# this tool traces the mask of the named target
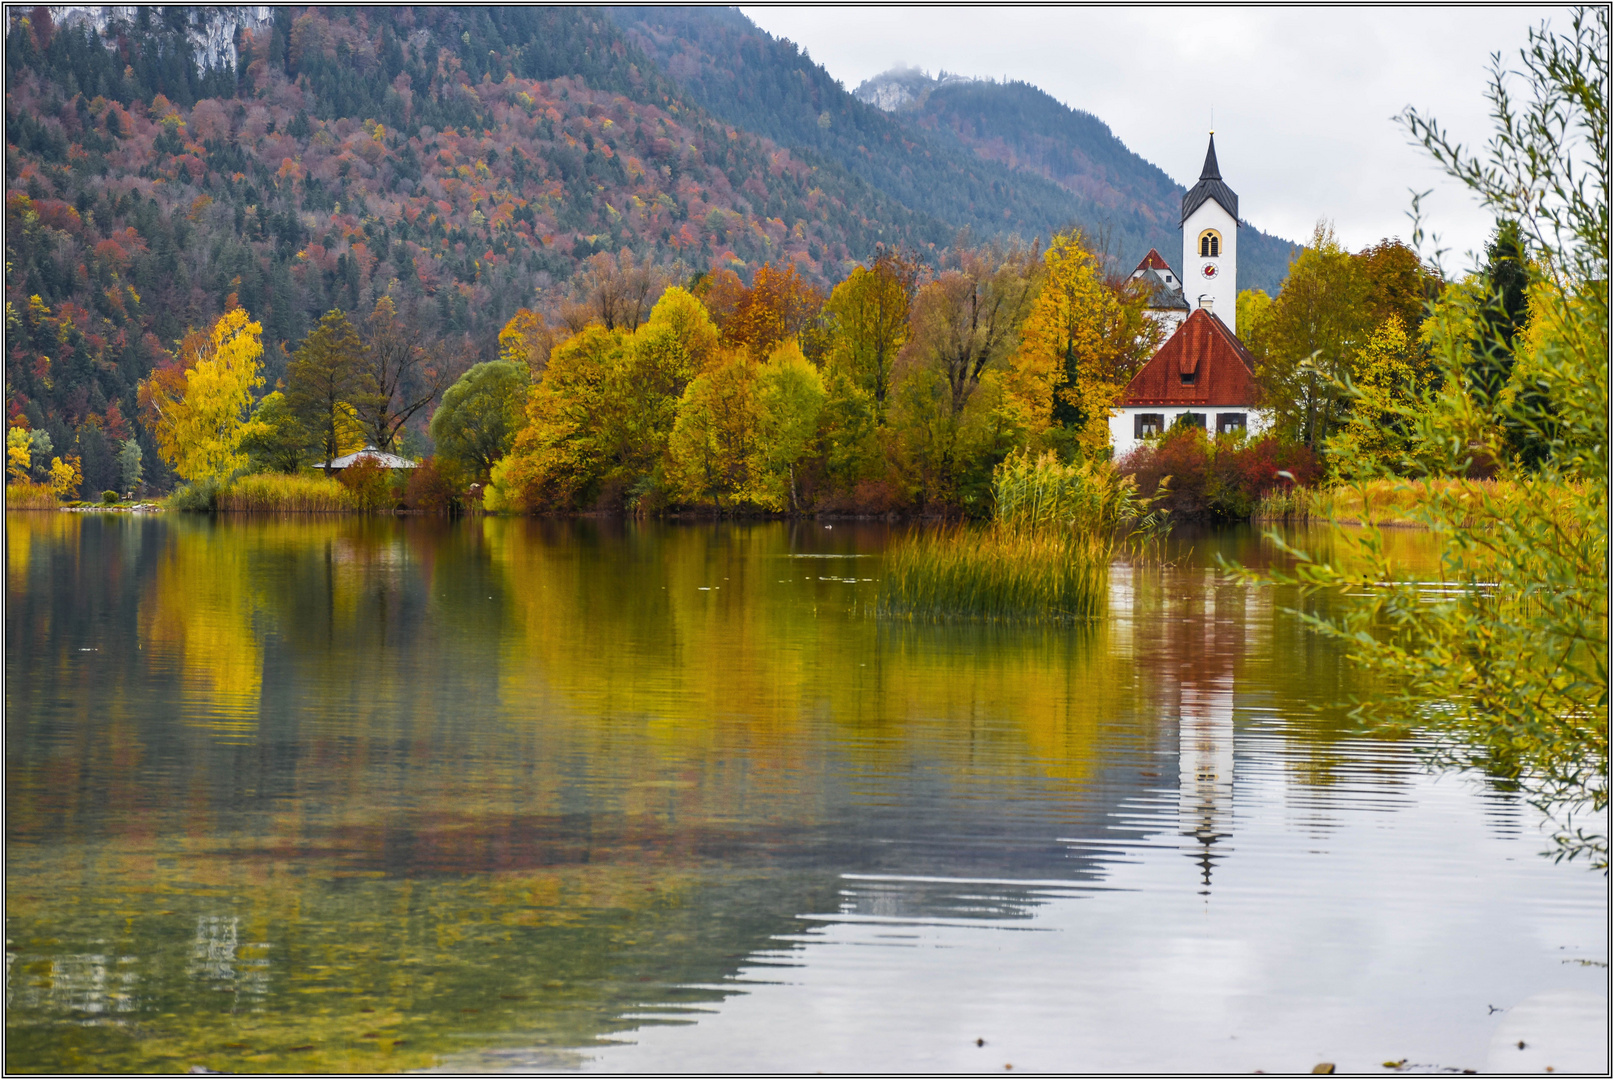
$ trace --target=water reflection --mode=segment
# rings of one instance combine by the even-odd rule
[[[1060,922],[1080,910],[1124,940],[1190,941],[1195,924],[1167,901],[1180,894],[1234,911],[1274,862],[1351,839],[1363,813],[1396,813],[1418,822],[1426,862],[1444,825],[1419,811],[1418,769],[1406,746],[1355,739],[1337,713],[1308,711],[1364,685],[1284,610],[1302,599],[1236,583],[1214,568],[1216,553],[1259,565],[1276,553],[1252,532],[1196,539],[1172,565],[1112,571],[1109,619],[1074,630],[895,624],[867,617],[890,529],[793,524],[681,527],[488,519],[455,523],[314,518],[226,520],[15,514],[7,532],[7,1065],[14,1070],[189,1068],[332,1070],[589,1064],[577,1049],[650,1028],[700,1032],[803,984],[835,1000],[872,969],[888,975],[892,994],[926,977],[923,955],[1003,934],[1045,942],[1012,951],[1030,986],[1055,975],[1053,942],[1086,940]],[[1127,998],[1135,969],[1096,945],[1056,963]],[[1517,814],[1493,811],[1491,833],[1522,843]],[[864,958],[844,968],[815,958],[835,942]],[[1130,912],[1161,905],[1148,930]],[[1203,958],[1224,945],[1181,945]]]

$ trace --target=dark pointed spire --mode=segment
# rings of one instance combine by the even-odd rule
[[[1225,209],[1239,224],[1237,195],[1222,180],[1215,152],[1214,137],[1212,132],[1201,177],[1196,185],[1186,193],[1183,200],[1180,221],[1184,221],[1197,209],[1207,201],[1215,201]]]
[[[1214,132],[1211,132],[1206,157],[1200,180],[1220,180],[1221,176],[1216,156],[1214,141]]]

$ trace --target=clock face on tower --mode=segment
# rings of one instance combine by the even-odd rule
[[[1206,279],[1213,279],[1219,274],[1218,266],[1214,263],[1207,263],[1202,266],[1201,271],[1202,276]]]

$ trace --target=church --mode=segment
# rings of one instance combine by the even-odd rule
[[[1201,178],[1183,197],[1181,215],[1183,239],[1182,278],[1178,278],[1156,250],[1151,250],[1132,275],[1153,289],[1146,313],[1164,325],[1169,338],[1128,384],[1110,417],[1111,442],[1117,458],[1180,422],[1195,425],[1213,435],[1240,432],[1258,436],[1271,425],[1270,412],[1257,407],[1259,398],[1254,376],[1254,359],[1236,335],[1238,197],[1220,176],[1212,132]]]

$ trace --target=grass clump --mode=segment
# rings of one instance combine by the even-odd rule
[[[1051,453],[1036,459],[1022,453],[1006,459],[994,474],[994,520],[986,527],[965,527],[911,536],[888,552],[877,610],[881,615],[931,619],[975,618],[996,621],[1067,622],[1091,619],[1102,615],[1108,566],[1123,528],[1147,517],[1133,497],[1131,484],[1103,462],[1060,463]]]
[[[216,493],[215,506],[219,511],[250,512],[293,512],[298,513],[351,512],[359,508],[352,492],[337,480],[321,476],[292,475],[276,473],[260,473],[241,477]]]
[[[887,556],[877,609],[881,615],[930,619],[974,618],[995,621],[1082,621],[1102,614],[1109,545],[1095,539],[994,527],[964,527],[912,536],[895,547]]]
[[[60,503],[50,485],[24,481],[5,484],[5,509],[10,510],[43,509],[55,510],[59,508]]]

